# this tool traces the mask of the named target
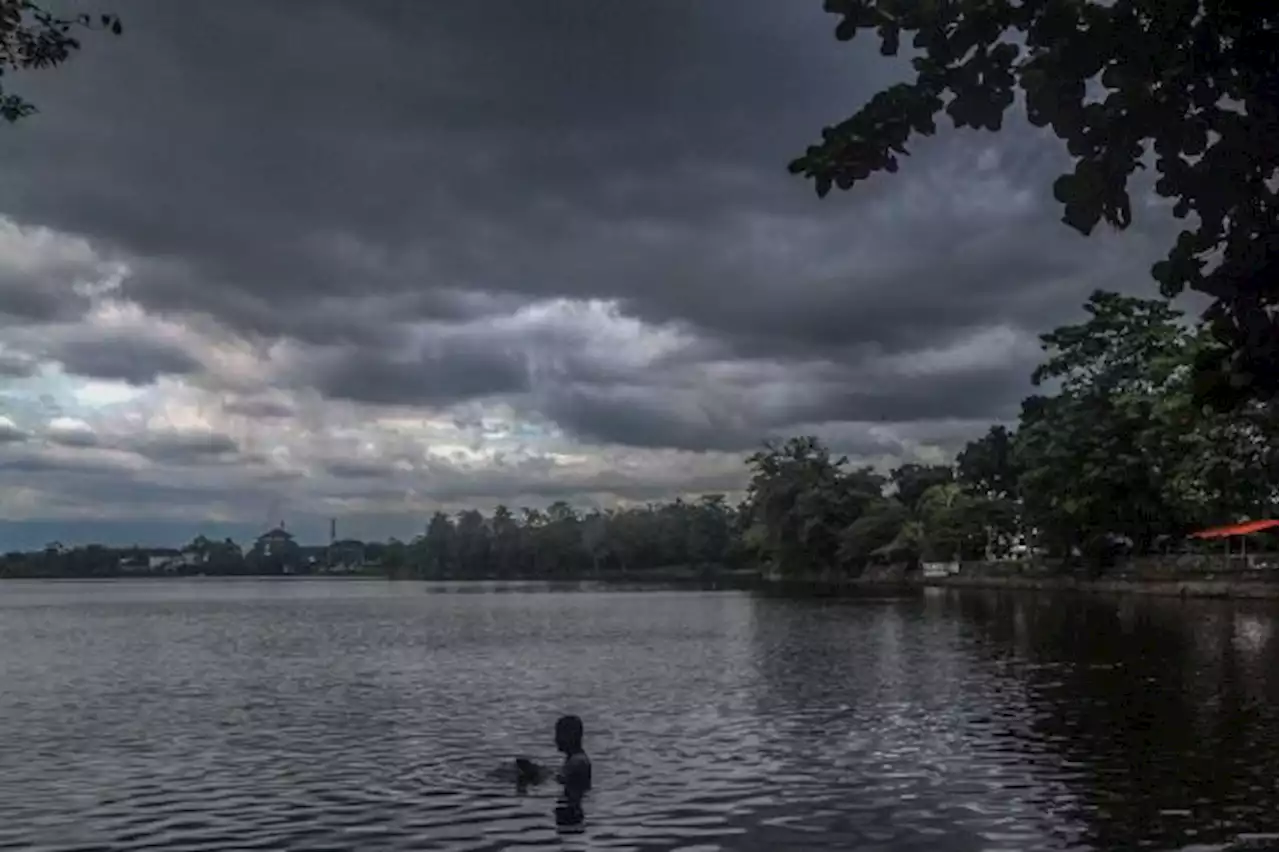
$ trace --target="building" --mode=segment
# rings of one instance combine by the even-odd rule
[[[327,570],[334,573],[343,573],[361,570],[366,563],[365,544],[359,540],[347,539],[333,542],[328,548],[327,559]]]
[[[267,557],[278,556],[282,557],[295,555],[297,551],[297,545],[293,536],[284,529],[283,525],[268,531],[258,538],[255,545],[255,550],[262,555]]]
[[[183,564],[183,555],[179,550],[168,548],[151,549],[147,553],[147,566],[149,571],[170,571],[175,570]]]
[[[135,548],[118,559],[117,566],[122,573],[133,574],[146,574],[174,572],[193,563],[186,552],[171,548]]]

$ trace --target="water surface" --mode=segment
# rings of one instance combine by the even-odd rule
[[[564,591],[538,587],[331,581],[176,581],[0,583],[0,848],[30,850],[479,850],[555,848],[662,850],[946,849],[965,850],[1211,849],[1244,832],[1274,832],[1277,809],[1277,621],[1274,608],[1241,603],[942,592],[900,599],[827,602],[760,597],[742,593]],[[555,789],[539,788],[522,796],[492,775],[516,753],[553,761],[551,726],[564,711],[583,715],[596,778],[581,833],[567,835],[554,824]]]

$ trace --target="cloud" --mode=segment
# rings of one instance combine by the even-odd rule
[[[344,350],[316,353],[317,363],[307,365],[312,385],[326,396],[358,402],[388,405],[440,405],[478,397],[523,391],[527,386],[526,368],[519,353],[447,341],[426,342],[405,355],[377,351],[367,352]]]
[[[218,460],[238,452],[239,447],[235,441],[227,435],[215,433],[192,433],[170,432],[149,435],[126,444],[132,451],[152,461],[177,465],[199,464]]]
[[[394,471],[388,464],[373,462],[364,462],[353,460],[336,460],[326,464],[325,469],[330,475],[340,479],[356,479],[384,477]]]
[[[295,413],[294,407],[286,401],[263,398],[244,398],[224,401],[222,405],[223,411],[227,414],[241,416],[254,419],[287,418]]]
[[[201,367],[198,360],[173,344],[166,342],[117,336],[108,338],[73,340],[65,341],[53,350],[53,355],[66,371],[90,378],[117,379],[132,385],[144,385],[154,383],[160,376],[194,373]]]
[[[725,10],[672,0],[631,7],[314,2],[304,17],[272,4],[229,0],[216,4],[133,3],[123,39],[89,39],[73,63],[22,82],[42,112],[10,130],[0,174],[0,416],[29,440],[4,442],[0,461],[23,488],[0,498],[0,518],[85,523],[108,514],[136,529],[212,522],[243,530],[281,518],[357,517],[368,531],[414,530],[434,508],[564,499],[587,505],[743,487],[741,455],[767,436],[813,431],[865,462],[944,457],[991,422],[1013,417],[1038,357],[1036,334],[1079,315],[1079,304],[1095,287],[1154,293],[1147,271],[1172,234],[1166,210],[1143,205],[1131,231],[1083,239],[1062,224],[1049,185],[1065,164],[1057,142],[1014,122],[999,134],[942,133],[916,146],[901,172],[823,201],[784,168],[821,130],[907,71],[866,43],[840,44],[819,4],[750,1]],[[341,45],[341,63],[313,45]],[[76,478],[88,468],[101,495]]]
[[[83,420],[71,417],[59,416],[51,420],[44,435],[48,441],[59,446],[75,448],[90,448],[100,446],[101,440],[91,425]]]
[[[25,441],[28,437],[27,433],[16,425],[13,420],[5,416],[0,416],[0,444],[15,443]]]
[[[0,327],[11,322],[39,323],[75,318],[88,309],[94,289],[111,283],[118,270],[104,260],[85,240],[45,227],[20,225],[8,217],[0,217]]]
[[[38,366],[36,359],[24,353],[0,351],[0,378],[19,379],[30,377],[36,373]]]

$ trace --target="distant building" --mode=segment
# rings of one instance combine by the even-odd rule
[[[135,574],[138,573],[148,573],[150,569],[148,556],[144,553],[138,552],[120,558],[118,562],[118,569],[123,573]]]
[[[270,530],[258,538],[255,545],[255,549],[264,556],[291,556],[297,553],[297,546],[293,536],[282,527],[278,527]]]
[[[325,563],[327,548],[323,546],[297,546],[295,553],[295,560],[299,567],[306,566],[308,571],[318,571],[322,569]]]
[[[275,572],[290,574],[307,565],[307,556],[291,534],[281,524],[258,537],[252,549],[250,559],[260,567],[271,573]]]
[[[154,571],[164,570],[169,571],[175,570],[183,564],[183,555],[179,550],[170,548],[160,548],[147,551],[147,565],[149,570]]]
[[[365,544],[358,540],[347,539],[333,542],[329,547],[327,557],[327,569],[332,572],[338,573],[360,570],[365,564]]]
[[[196,564],[194,557],[188,552],[170,548],[154,548],[144,549],[136,548],[119,558],[117,566],[122,573],[139,574],[174,572],[184,567]]]

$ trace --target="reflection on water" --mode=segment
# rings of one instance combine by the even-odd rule
[[[1084,598],[1018,598],[974,594],[953,603],[981,635],[985,654],[1013,650],[1007,666],[1035,697],[1027,736],[1032,742],[1048,742],[1081,773],[1072,783],[1077,799],[1074,815],[1087,827],[1089,842],[1099,848],[1174,847],[1183,842],[1224,839],[1233,831],[1275,831],[1277,800],[1276,618],[1273,608],[1252,609],[1227,603],[1160,600],[1108,602]],[[1006,628],[1007,613],[1016,609],[1027,612],[1030,640],[1019,643]],[[1246,625],[1251,641],[1234,641],[1242,625]]]
[[[837,849],[1212,849],[1243,832],[1274,832],[1277,807],[1277,619],[1273,608],[1232,603],[936,592],[903,600],[818,602],[732,593],[561,591],[357,582],[174,582],[162,583],[4,583],[0,596],[0,849],[475,849],[523,848],[764,850]],[[564,712],[583,716],[596,779],[580,826],[559,825],[555,783],[518,791],[495,770],[522,753],[555,766],[551,725]]]

